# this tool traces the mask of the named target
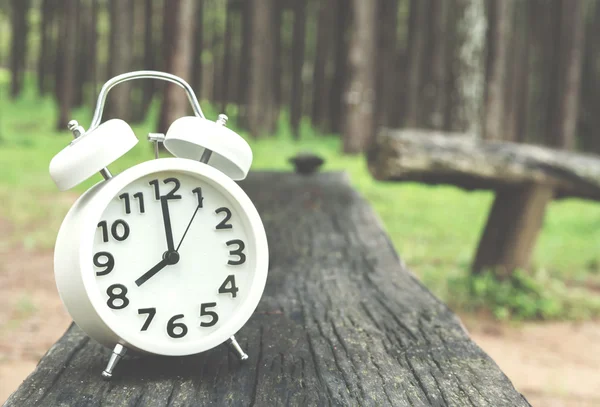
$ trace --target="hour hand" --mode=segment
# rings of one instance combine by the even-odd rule
[[[141,276],[135,281],[135,283],[138,287],[140,286],[160,271],[167,266],[167,265],[172,264],[170,259],[169,256],[164,256],[163,260],[161,261]]]

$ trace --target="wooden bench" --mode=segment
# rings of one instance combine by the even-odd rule
[[[555,150],[538,146],[504,142],[489,142],[462,135],[410,129],[404,130],[383,129],[378,135],[372,149],[368,153],[369,169],[376,179],[390,181],[412,181],[429,184],[450,184],[466,190],[493,190],[496,195],[472,265],[473,272],[479,272],[485,269],[494,269],[501,274],[512,272],[515,268],[527,268],[541,227],[547,205],[552,199],[573,198],[600,200],[600,160],[595,156]]]
[[[529,406],[527,402],[493,361],[470,338],[457,317],[410,273],[395,252],[378,219],[367,203],[349,185],[345,174],[324,173],[307,176],[291,173],[252,173],[241,185],[255,203],[265,224],[270,245],[271,267],[265,293],[254,315],[237,336],[250,358],[242,363],[223,345],[200,355],[178,358],[126,356],[120,363],[112,381],[103,381],[100,376],[111,351],[93,342],[75,326],[71,326],[62,338],[44,356],[35,370],[8,400],[6,406],[226,406],[326,406],[330,405],[405,406]]]

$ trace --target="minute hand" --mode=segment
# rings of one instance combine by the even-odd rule
[[[164,197],[161,197],[161,206],[164,226],[167,244],[167,248],[168,252],[174,252],[175,250],[171,223],[168,204],[168,198]]]

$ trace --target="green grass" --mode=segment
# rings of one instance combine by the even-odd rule
[[[600,305],[586,300],[591,297],[584,292],[571,302],[573,292],[562,283],[562,288],[556,289],[556,281],[566,281],[571,285],[600,284],[600,208],[597,203],[578,200],[567,200],[552,203],[549,208],[543,230],[534,253],[533,282],[562,299],[569,298],[560,312],[551,312],[555,307],[542,301],[536,306],[542,310],[532,315],[531,306],[510,304],[492,296],[505,282],[495,284],[487,279],[482,282],[469,278],[468,268],[493,198],[490,192],[465,192],[452,187],[433,187],[410,183],[384,183],[373,180],[368,171],[363,156],[341,156],[339,137],[316,134],[308,122],[302,122],[300,142],[293,139],[283,116],[277,134],[274,138],[252,140],[240,131],[249,141],[254,153],[253,169],[291,170],[288,158],[301,151],[309,150],[323,156],[326,161],[324,170],[347,171],[352,183],[376,210],[400,255],[427,286],[452,305],[472,310],[483,300],[498,317],[516,316],[553,318],[591,316],[600,314]],[[48,174],[49,160],[72,139],[69,131],[55,131],[56,107],[51,98],[39,98],[31,85],[18,100],[12,101],[7,98],[7,73],[0,71],[0,194],[3,212],[1,216],[10,219],[17,227],[13,235],[0,241],[4,246],[19,243],[29,248],[51,248],[57,229],[70,204],[73,193],[61,193],[54,186]],[[153,130],[158,106],[154,106],[147,122],[134,126],[134,130],[141,141],[133,150],[109,168],[115,172],[152,158],[151,149],[145,140],[145,135]],[[91,120],[91,108],[73,110],[73,116],[86,128]],[[99,175],[76,188],[75,193],[80,193],[99,180]],[[203,107],[208,118],[215,118],[218,113],[203,102]],[[477,291],[476,286],[484,284],[487,289]],[[228,124],[236,129],[235,117]],[[518,287],[518,279],[510,283]]]

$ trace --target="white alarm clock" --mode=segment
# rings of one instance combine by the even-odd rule
[[[92,338],[114,350],[102,377],[110,378],[117,363],[127,350],[158,355],[177,356],[200,353],[227,342],[243,361],[247,357],[233,336],[252,315],[263,293],[268,271],[268,249],[265,231],[258,213],[251,201],[235,181],[245,178],[252,160],[252,150],[240,136],[225,127],[226,119],[222,114],[216,123],[205,118],[190,86],[180,78],[163,72],[139,71],[118,76],[107,82],[100,93],[93,121],[87,133],[74,122],[69,125],[76,139],[54,157],[50,165],[50,174],[60,190],[70,189],[99,171],[106,179],[88,190],[72,206],[61,225],[56,242],[54,264],[57,287],[63,303],[77,325]],[[186,90],[196,116],[180,118],[171,125],[165,136],[153,134],[148,137],[155,142],[161,141],[176,158],[163,158],[144,162],[113,176],[105,167],[130,150],[139,141],[125,121],[114,119],[99,125],[107,92],[118,83],[137,78],[161,79],[176,83]]]

